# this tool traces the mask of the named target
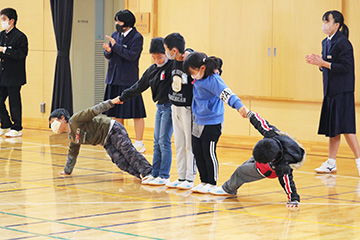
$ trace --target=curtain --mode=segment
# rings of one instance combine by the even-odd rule
[[[53,92],[52,101],[51,111],[52,111],[58,108],[65,108],[72,116],[73,112],[72,85],[70,64],[69,57],[69,53],[71,41],[71,37],[73,17],[73,0],[50,0],[51,9],[54,29],[56,39],[57,51],[57,55],[55,71]]]

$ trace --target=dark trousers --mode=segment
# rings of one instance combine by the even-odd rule
[[[147,161],[143,155],[136,150],[131,141],[124,127],[119,123],[115,122],[108,135],[104,147],[114,163],[122,170],[127,172],[130,174],[139,178],[144,177],[152,173],[152,168],[151,164]]]
[[[210,184],[215,185],[218,178],[218,162],[216,154],[216,149],[217,141],[206,140],[192,136],[192,146],[194,155],[196,160],[196,164],[199,172],[201,182]]]
[[[9,87],[0,86],[0,112],[1,128],[5,129],[6,128],[10,128],[18,131],[22,130],[22,107],[20,91],[21,90],[21,86]],[[5,102],[8,96],[9,97],[9,101],[11,120],[6,108],[5,103]]]

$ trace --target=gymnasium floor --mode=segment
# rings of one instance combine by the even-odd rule
[[[267,179],[245,185],[239,189],[237,197],[230,198],[196,194],[185,191],[140,185],[139,180],[118,169],[106,155],[105,150],[99,146],[82,146],[76,167],[71,177],[62,177],[57,174],[63,169],[66,158],[68,142],[66,134],[52,135],[50,131],[32,130],[24,130],[24,136],[20,139],[10,139],[0,138],[0,239],[140,239],[303,239],[360,239],[360,181],[355,163],[348,148],[342,148],[338,163],[338,173],[334,175],[316,175],[313,171],[326,157],[326,144],[309,144],[305,146],[307,152],[307,160],[304,166],[294,172],[294,177],[301,199],[301,208],[297,211],[290,211],[285,207],[286,195],[276,179]],[[217,152],[220,163],[219,185],[225,182],[237,166],[249,158],[251,154],[251,148],[257,140],[243,138],[239,147],[235,147],[223,140],[219,144]],[[152,148],[151,133],[148,133],[145,143],[147,148],[146,157],[151,163],[152,157]],[[171,171],[171,180],[177,179],[175,155]],[[196,184],[200,183],[197,176]]]

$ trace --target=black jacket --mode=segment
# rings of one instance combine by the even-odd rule
[[[269,163],[271,167],[275,172],[281,185],[285,191],[288,197],[288,201],[300,201],[300,197],[297,193],[292,173],[293,169],[292,169],[291,165],[299,163],[305,160],[305,151],[299,144],[286,134],[280,132],[276,127],[271,125],[264,119],[263,119],[256,113],[249,111],[248,116],[252,125],[266,138],[275,138],[281,143],[282,149],[282,153],[280,157],[273,162]]]
[[[322,68],[323,74],[323,86],[324,96],[331,96],[339,93],[346,92],[354,92],[355,79],[354,72],[354,61],[353,48],[351,44],[347,38],[339,31],[337,31],[331,40],[331,46],[329,52],[326,51],[326,45],[327,37],[322,42],[322,58],[326,61],[331,63],[331,70],[326,68]]]
[[[0,52],[0,86],[12,87],[24,85],[26,82],[26,76],[25,63],[26,57],[28,53],[28,41],[26,35],[19,30],[15,27],[8,33],[4,30],[0,32],[0,46],[7,47],[5,53]]]
[[[112,46],[112,50],[109,54],[105,49],[104,52],[104,56],[109,60],[107,76],[106,77],[106,84],[122,86],[128,87],[133,85],[137,81],[139,80],[139,61],[140,55],[143,49],[143,37],[134,27],[128,34],[121,42],[121,34],[117,31],[112,33],[111,37],[115,39],[116,43]]]
[[[162,104],[169,103],[168,93],[170,89],[171,85],[171,78],[172,62],[174,62],[170,60],[163,66],[158,68],[156,64],[151,65],[144,73],[140,79],[133,85],[129,88],[123,91],[120,97],[120,101],[126,101],[139,95],[144,91],[150,87],[151,87],[153,101],[159,103],[157,104]]]

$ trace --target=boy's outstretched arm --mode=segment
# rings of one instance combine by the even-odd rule
[[[79,154],[80,144],[77,144],[70,142],[68,152],[67,160],[63,171],[58,174],[63,175],[71,175],[71,174],[76,163],[78,154]]]
[[[247,116],[247,118],[249,118],[251,123],[259,132],[261,134],[265,137],[272,137],[276,135],[277,135],[275,131],[279,131],[278,130],[275,126],[270,125],[266,119],[261,118],[259,114],[251,111],[248,111]]]

